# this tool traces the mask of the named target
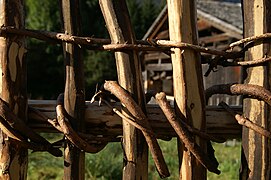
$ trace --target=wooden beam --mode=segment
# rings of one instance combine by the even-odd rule
[[[8,103],[10,109],[20,118],[26,122],[27,117],[26,110],[27,110],[26,73],[26,62],[24,58],[24,55],[26,51],[25,44],[25,40],[24,36],[14,35],[4,35],[0,37],[0,72],[1,76],[0,81],[0,97]],[[6,135],[1,131],[0,134],[0,140],[1,144],[0,149],[0,179],[26,179],[27,167],[27,150],[15,144],[11,144]],[[0,0],[0,22],[1,26],[12,26],[19,29],[24,29],[24,0]]]
[[[80,48],[76,45],[67,43],[63,43],[63,49],[65,62],[66,74],[66,79],[64,97],[64,105],[66,110],[68,114],[76,120],[76,122],[71,122],[73,128],[79,132],[83,130],[84,124],[84,104],[85,100],[84,79],[83,62],[81,56]],[[65,144],[64,153],[64,180],[76,179],[81,180],[86,179],[84,178],[85,170],[84,164],[85,160],[85,156],[83,152],[79,149],[75,147],[72,143],[67,140]],[[63,21],[63,28],[66,34],[71,35],[80,35],[80,29],[81,25],[80,23],[79,0],[62,0],[61,2]]]
[[[210,28],[211,26],[211,24],[207,22],[202,19],[199,19],[197,22],[198,27],[198,31],[202,31]]]
[[[146,62],[154,60],[163,59],[161,60],[165,59],[169,59],[170,57],[170,56],[164,53],[160,52],[151,52],[149,53],[144,55],[144,61]]]
[[[116,115],[105,105],[100,105],[96,103],[91,104],[90,102],[86,102],[85,119],[86,127],[86,132],[91,133],[95,135],[103,135],[122,136],[122,122],[120,117]],[[226,139],[239,138],[241,137],[241,127],[231,115],[224,110],[224,108],[217,106],[206,106],[206,119],[207,123],[206,127],[207,133],[216,137],[222,137]],[[176,137],[176,135],[172,128],[166,119],[160,108],[155,104],[147,104],[146,107],[147,114],[150,121],[150,123],[158,138],[164,139],[172,137]],[[40,118],[38,115],[31,111],[29,111],[28,118],[29,116],[28,124],[30,127],[39,132],[58,132],[45,120]],[[42,101],[38,100],[29,100],[29,106],[38,109],[47,116],[52,119],[56,118],[55,107],[57,102],[53,100]],[[234,106],[230,107],[237,112],[241,113],[243,107]],[[120,103],[111,104],[118,109],[122,109]]]
[[[242,148],[243,155],[241,156],[242,166],[240,175],[240,179],[271,179],[270,171],[271,173],[271,156],[270,141],[258,134],[253,131],[243,127],[242,140]],[[271,12],[270,14],[271,6],[270,1],[266,0],[243,0],[244,22],[244,37],[259,35],[266,33],[271,32],[271,25],[270,27],[271,19]],[[245,117],[247,117],[253,122],[260,126],[270,130],[270,108],[262,101],[250,99],[246,99],[244,102],[244,111]],[[270,90],[270,63],[267,65],[247,68],[247,76],[244,82],[248,84],[253,84],[262,86]],[[248,49],[245,55],[245,59],[249,61],[254,59],[258,59],[270,54],[270,43],[260,44]]]
[[[206,43],[204,44],[210,43],[222,41],[225,41],[229,39],[230,38],[228,34],[226,33],[223,33],[219,34],[210,36],[200,37],[199,39],[199,43]]]
[[[146,66],[146,70],[157,71],[172,71],[172,64],[170,63],[164,63],[160,64],[147,64]]]
[[[206,127],[205,112],[204,92],[201,66],[199,53],[191,50],[182,50],[178,48],[172,48],[173,53],[171,55],[173,67],[173,71],[174,95],[176,102],[175,108],[177,116],[181,114],[187,117],[190,124],[196,128],[204,131]],[[197,20],[196,1],[192,0],[188,1],[184,0],[167,0],[168,6],[168,12],[169,28],[170,40],[180,42],[195,44],[197,44]],[[180,174],[180,179],[187,180],[206,179],[206,170],[184,146],[179,142]],[[196,138],[197,143],[202,149],[206,151],[206,142],[198,138]]]
[[[123,179],[147,179],[148,175],[148,148],[145,140],[141,132],[126,122],[123,122],[123,143],[124,157]],[[134,44],[136,39],[131,25],[128,9],[125,0],[99,0],[101,8],[112,43],[125,43]],[[115,52],[116,63],[117,67],[118,79],[118,83],[131,94],[135,101],[142,107],[143,111],[145,111],[145,98],[143,92],[142,76],[141,67],[137,51],[131,50],[129,51]],[[123,106],[123,111],[126,111]]]

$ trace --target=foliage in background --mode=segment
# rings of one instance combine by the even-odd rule
[[[27,72],[28,80],[28,91],[30,98],[45,98],[49,99],[56,98],[59,93],[63,91],[64,84],[63,82],[64,78],[62,48],[60,45],[51,44],[33,39],[28,39],[28,47],[27,60],[28,68]],[[60,31],[61,23],[60,17],[60,13],[58,7],[58,1],[46,1],[26,0],[26,28],[32,29],[52,31]]]
[[[31,99],[56,99],[59,93],[64,92],[64,70],[62,50],[62,45],[50,44],[33,39],[28,39],[28,51],[27,55],[28,67],[28,92]],[[86,94],[87,98],[91,97],[95,90],[95,86],[98,82],[100,84],[107,80],[116,80],[116,71],[113,53],[109,52],[98,52],[82,50],[84,63],[85,64]],[[59,1],[51,0],[44,1],[30,0],[26,0],[26,28],[40,30],[44,30],[58,32],[62,32],[61,25],[61,18],[59,6]],[[153,0],[147,0],[140,3],[135,0],[128,0],[127,3],[129,8],[131,19],[137,38],[141,39],[160,11],[163,3],[158,3]],[[106,29],[104,20],[100,9],[98,0],[86,0],[84,1],[80,1],[81,3],[82,34],[81,36],[85,36],[101,38],[107,38],[109,37]]]
[[[86,163],[85,161],[86,168],[85,175],[85,179],[94,180],[106,180],[111,179],[113,180],[122,178],[122,159],[123,157],[121,145],[120,143],[109,143],[102,151],[96,154],[86,154]],[[62,179],[63,173],[63,158],[56,158],[47,153],[36,152],[29,155],[28,180],[35,180],[37,179],[42,180],[54,180],[58,180]],[[213,144],[215,150],[216,150],[215,154],[219,162],[219,169],[221,170],[221,174],[217,175],[208,172],[208,180],[237,180],[239,175],[240,159],[241,146],[240,142],[238,142],[230,146],[226,146],[223,144]],[[178,179],[179,175],[178,168],[178,163],[177,144],[175,138],[170,141],[165,141],[159,140],[159,142],[167,164],[170,171],[171,175],[167,180],[173,180]],[[150,154],[149,156],[149,179],[154,180],[161,180],[157,172],[153,161]],[[42,134],[44,136],[52,142],[62,137],[60,136],[54,136],[50,135]]]

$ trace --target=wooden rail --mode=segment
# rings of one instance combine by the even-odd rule
[[[97,135],[103,135],[122,136],[122,122],[121,118],[113,113],[110,108],[105,105],[99,106],[97,102],[92,104],[87,101],[86,106],[85,118],[86,132]],[[241,138],[241,132],[242,128],[232,116],[221,107],[215,106],[208,106],[206,113],[207,129],[207,133],[216,137],[222,137],[228,139],[237,138]],[[147,110],[147,115],[150,121],[150,124],[152,128],[157,135],[158,138],[163,139],[168,139],[172,137],[176,137],[176,133],[167,121],[164,115],[158,105],[152,104],[147,104],[146,108]],[[33,112],[28,112],[28,125],[32,128],[39,132],[58,132],[48,122],[42,119]],[[56,101],[52,100],[46,100],[42,101],[38,100],[29,100],[29,106],[37,109],[46,114],[49,118],[53,119],[56,118],[55,108],[56,106]],[[243,109],[240,107],[232,107],[235,111],[239,112]],[[116,103],[112,105],[119,109],[121,108],[120,103]]]

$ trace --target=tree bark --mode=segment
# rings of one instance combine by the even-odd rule
[[[173,75],[174,91],[176,114],[179,117],[181,113],[185,115],[191,125],[201,130],[205,131],[205,112],[204,93],[201,66],[198,53],[192,50],[186,49],[172,48],[173,53],[171,55],[173,67]],[[192,0],[188,1],[184,0],[168,0],[169,35],[171,41],[175,41],[194,44],[197,44],[197,29],[196,1]],[[206,170],[184,146],[180,141],[179,146],[180,172],[180,179],[188,180],[195,179],[206,179]],[[196,141],[200,147],[204,150],[206,149],[206,142],[196,137]]]
[[[26,51],[25,46],[25,40],[23,36],[13,35],[8,36],[4,35],[0,38],[0,74],[2,75],[0,79],[0,95],[3,100],[8,104],[10,109],[20,118],[26,122],[27,116],[27,102],[26,79],[26,62],[24,59],[24,55]],[[1,130],[0,135],[0,179],[26,179],[27,174],[27,149],[24,149],[15,144],[11,144],[11,143],[5,134]],[[17,28],[24,28],[24,0],[0,0],[0,26],[13,26]]]
[[[127,122],[123,121],[123,140],[124,158],[123,179],[147,179],[148,175],[148,150],[146,142],[141,132]],[[107,27],[109,33],[111,38],[111,43],[124,43],[135,44],[135,37],[132,28],[130,20],[127,6],[125,0],[100,0],[100,4]],[[139,58],[137,52],[133,50],[128,51],[115,52],[116,63],[117,67],[118,77],[118,83],[131,94],[134,99],[143,109],[145,112],[145,100],[143,92],[141,69]],[[122,109],[125,111],[125,108]]]
[[[71,122],[73,128],[77,131],[83,131],[84,127],[85,101],[84,79],[83,62],[81,56],[80,48],[76,45],[67,43],[64,43],[63,46],[65,62],[66,74],[66,79],[64,97],[64,106],[68,114],[76,120],[76,122]],[[68,180],[69,179],[84,180],[85,168],[85,154],[80,150],[74,146],[67,140],[65,145],[64,152],[64,179]],[[79,4],[79,0],[62,0],[61,2],[63,21],[63,27],[66,34],[71,35],[80,35],[80,19]]]
[[[270,179],[271,165],[271,159],[270,142],[268,142],[267,138],[260,135],[252,130],[248,129],[244,127],[242,135],[242,166],[241,168],[240,179],[249,179],[253,180],[266,179]],[[270,15],[271,6],[270,1],[266,0],[243,0],[244,22],[244,37],[254,36],[269,32],[270,32]],[[270,129],[270,111],[266,104],[262,101],[250,99],[246,99],[244,102],[244,113],[245,117],[249,118],[252,122],[266,129]],[[259,85],[265,87],[266,89],[270,89],[270,63],[266,65],[254,67],[250,67],[246,69],[246,76],[245,83],[250,84]],[[249,48],[245,55],[245,59],[250,60],[262,58],[270,54],[270,44],[255,43],[255,47]]]

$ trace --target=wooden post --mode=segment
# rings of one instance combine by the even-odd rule
[[[204,113],[205,106],[203,93],[204,94],[201,66],[199,59],[199,54],[196,52],[188,49],[184,50],[177,48],[172,48],[172,55],[171,55],[173,67],[173,75],[174,91],[176,114],[183,113],[188,119],[190,124],[199,129],[205,131],[205,111]],[[167,0],[168,6],[169,32],[170,40],[174,41],[197,44],[197,24],[196,5],[196,1],[192,0],[188,1],[186,0]],[[179,151],[180,165],[180,179],[187,180],[196,179],[206,179],[206,169],[196,160],[192,154],[185,149],[182,145]],[[196,139],[198,144],[205,150],[206,142],[202,140]]]
[[[147,179],[148,175],[148,149],[144,138],[143,137],[141,132],[134,127],[127,123],[128,122],[123,121],[123,138],[124,158],[123,179]],[[134,33],[132,29],[128,11],[127,6],[125,0],[100,0],[100,4],[111,39],[112,43],[125,43],[125,42],[133,44],[135,43],[135,38]],[[124,51],[122,52],[116,52],[115,55],[118,74],[118,81],[121,86],[129,92],[130,92],[139,105],[145,109],[145,100],[143,92],[142,79],[141,68],[137,51]]]
[[[25,40],[23,36],[13,35],[8,36],[4,35],[0,39],[0,72],[1,76],[0,81],[0,94],[1,98],[9,104],[9,108],[21,119],[26,120],[27,118],[27,111],[26,72],[26,62],[24,59],[24,55],[26,51],[25,46]],[[0,132],[0,179],[26,179],[27,174],[27,149],[24,149],[15,144],[11,144],[6,135]],[[17,28],[24,28],[24,0],[0,0],[0,26],[13,26]]]
[[[242,140],[242,164],[240,176],[240,179],[249,179],[253,180],[266,179],[270,179],[271,165],[271,147],[270,142],[264,137],[258,134],[253,131],[243,127]],[[271,5],[270,1],[266,0],[243,0],[244,22],[244,37],[246,37],[263,34],[264,33],[271,32],[271,17],[270,9],[271,11]],[[270,111],[266,104],[262,101],[250,99],[244,99],[244,112],[245,116],[255,123],[265,128],[270,128]],[[270,64],[266,64],[262,66],[253,67],[247,68],[247,76],[244,83],[250,84],[254,84],[262,86],[270,90]],[[266,43],[262,45],[261,43],[251,48],[246,52],[245,59],[249,61],[254,59],[261,58],[267,55],[270,56],[270,44]]]
[[[75,118],[77,122],[72,122],[73,128],[78,131],[82,131],[84,126],[85,102],[84,77],[83,64],[81,56],[80,48],[74,44],[64,43],[63,46],[65,60],[66,74],[66,80],[64,98],[64,105],[66,110],[70,116]],[[64,152],[64,179],[84,179],[85,169],[84,165],[85,157],[84,153],[78,149],[74,147],[71,143],[67,141]],[[65,33],[69,35],[79,35],[80,31],[80,19],[79,4],[79,0],[62,0],[62,6],[63,24]]]

